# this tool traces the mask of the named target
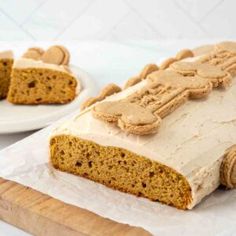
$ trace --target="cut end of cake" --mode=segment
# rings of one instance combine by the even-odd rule
[[[187,209],[192,200],[190,185],[183,175],[180,174],[171,168],[164,165],[141,156],[122,148],[107,146],[103,146],[91,141],[86,140],[70,135],[58,135],[51,138],[50,145],[50,150],[51,162],[54,168],[77,175],[81,176],[100,183],[112,188],[138,196],[145,197],[151,200],[161,202],[180,209]]]

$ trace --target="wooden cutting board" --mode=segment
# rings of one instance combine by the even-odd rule
[[[121,235],[136,235],[140,236],[145,235],[151,235],[150,233],[139,227],[133,227],[126,224],[123,224],[104,218],[86,210],[72,205],[70,205],[34,190],[28,187],[0,178],[0,219],[26,231],[34,235],[45,236],[60,236],[91,235],[103,236],[110,235],[108,236]]]

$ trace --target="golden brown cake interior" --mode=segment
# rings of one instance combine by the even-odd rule
[[[0,99],[6,98],[7,95],[10,82],[10,77],[13,61],[13,59],[9,58],[4,59],[3,57],[1,60],[0,58]]]
[[[159,201],[169,205],[171,205],[181,209],[186,209],[188,204],[191,202],[191,189],[186,179],[174,170],[166,166],[121,148],[108,146],[103,146],[90,141],[85,140],[69,135],[58,135],[51,138],[50,147],[51,162],[54,167],[60,170],[82,176],[118,190],[136,195],[145,197],[155,201]]]
[[[75,78],[70,74],[65,72],[53,70],[45,68],[30,68],[20,69],[14,68],[12,71],[12,78],[7,99],[10,102],[16,104],[60,104],[67,103],[71,101],[75,98],[76,92],[76,87],[77,83]]]

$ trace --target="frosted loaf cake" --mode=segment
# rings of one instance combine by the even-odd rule
[[[236,141],[236,108],[235,104],[236,94],[236,81],[232,77],[235,73],[236,44],[232,42],[225,42],[215,46],[213,51],[202,56],[181,61],[183,58],[172,60],[165,64],[165,70],[156,69],[148,74],[137,83],[120,92],[90,106],[73,119],[56,129],[51,136],[50,145],[50,156],[52,165],[57,169],[82,176],[116,189],[154,200],[183,209],[191,209],[205,197],[212,192],[221,184],[233,189],[236,185],[236,149],[234,145]],[[224,60],[218,60],[218,63],[212,62],[213,59],[222,58],[224,54]]]

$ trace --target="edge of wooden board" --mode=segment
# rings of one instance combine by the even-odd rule
[[[95,235],[99,236],[114,235],[137,235],[141,236],[152,235],[141,227],[134,227],[126,224],[122,224],[100,216],[87,210],[65,203],[30,188],[17,183],[0,178],[0,219],[26,231],[34,235],[45,236],[53,236],[55,235],[60,236],[89,235]]]

